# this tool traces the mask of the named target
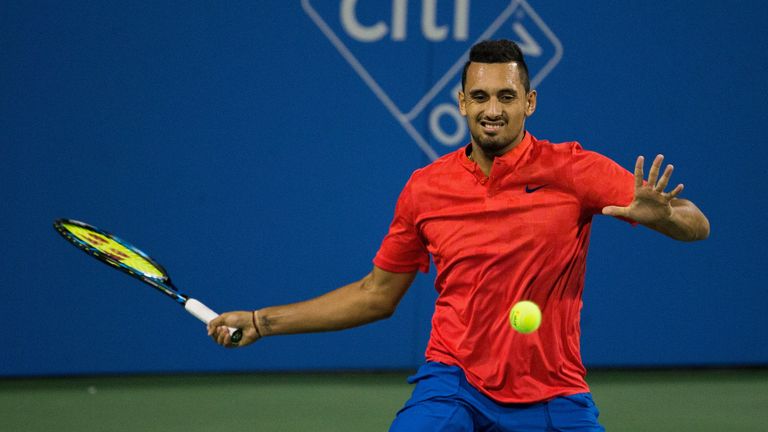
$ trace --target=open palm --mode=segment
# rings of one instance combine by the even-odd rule
[[[664,158],[663,155],[657,155],[651,166],[647,182],[644,181],[644,156],[639,156],[636,161],[634,173],[635,183],[634,199],[627,207],[613,206],[608,206],[602,209],[602,214],[627,218],[642,224],[652,224],[670,217],[672,213],[672,200],[682,192],[684,187],[681,183],[669,192],[663,192],[668,184],[674,168],[671,164],[667,165],[661,177],[659,177],[660,168]]]

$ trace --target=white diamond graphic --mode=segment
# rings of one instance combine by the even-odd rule
[[[474,43],[487,39],[503,37],[514,40],[521,46],[528,63],[532,87],[536,87],[552,70],[562,58],[563,50],[561,43],[545,23],[525,0],[512,0],[480,35],[467,42],[463,53],[440,77],[422,97],[410,108],[404,109],[397,105],[381,85],[331,26],[308,0],[302,0],[302,8],[374,94],[421,149],[432,160],[437,159],[441,153],[446,153],[446,147],[438,142],[445,136],[429,132],[425,137],[414,125],[415,121],[427,123],[434,125],[435,116],[425,113],[430,106],[442,100],[446,101],[438,107],[455,106],[455,97],[458,87],[448,88],[450,84],[458,85],[459,77],[470,48]],[[454,132],[453,141],[460,142],[464,135],[463,128]],[[465,0],[468,6],[470,0]]]

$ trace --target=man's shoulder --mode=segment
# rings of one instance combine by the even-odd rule
[[[533,153],[538,160],[543,161],[551,161],[572,162],[596,159],[610,159],[596,151],[584,148],[579,141],[567,141],[555,143],[547,140],[535,140]]]
[[[592,149],[586,149],[578,141],[571,141],[559,143],[552,143],[545,140],[537,141],[537,148],[536,167],[545,167],[550,170],[565,170],[569,176],[587,175],[591,178],[598,178],[602,175],[606,178],[613,173],[619,173],[623,176],[628,171],[612,158]]]
[[[538,139],[534,138],[533,141],[534,147],[537,151],[552,154],[572,154],[584,150],[581,144],[577,141],[572,141],[554,142],[544,139]]]
[[[457,171],[463,169],[459,161],[460,154],[465,152],[464,147],[442,156],[425,166],[414,171],[411,177],[412,180],[423,179],[435,175],[441,175]]]

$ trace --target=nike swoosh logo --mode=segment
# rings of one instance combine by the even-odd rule
[[[532,193],[538,191],[538,190],[547,186],[549,185],[547,184],[545,184],[543,185],[531,188],[529,185],[526,185],[525,190],[526,193]]]

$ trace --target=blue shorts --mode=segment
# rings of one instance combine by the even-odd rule
[[[416,374],[408,379],[409,383],[416,384],[412,396],[398,413],[389,432],[434,431],[513,431],[517,432],[534,431],[606,431],[598,422],[599,412],[589,392],[555,398],[545,402],[529,404],[499,404],[481,393],[468,383],[463,372],[460,368],[435,362],[430,362],[421,367]]]

